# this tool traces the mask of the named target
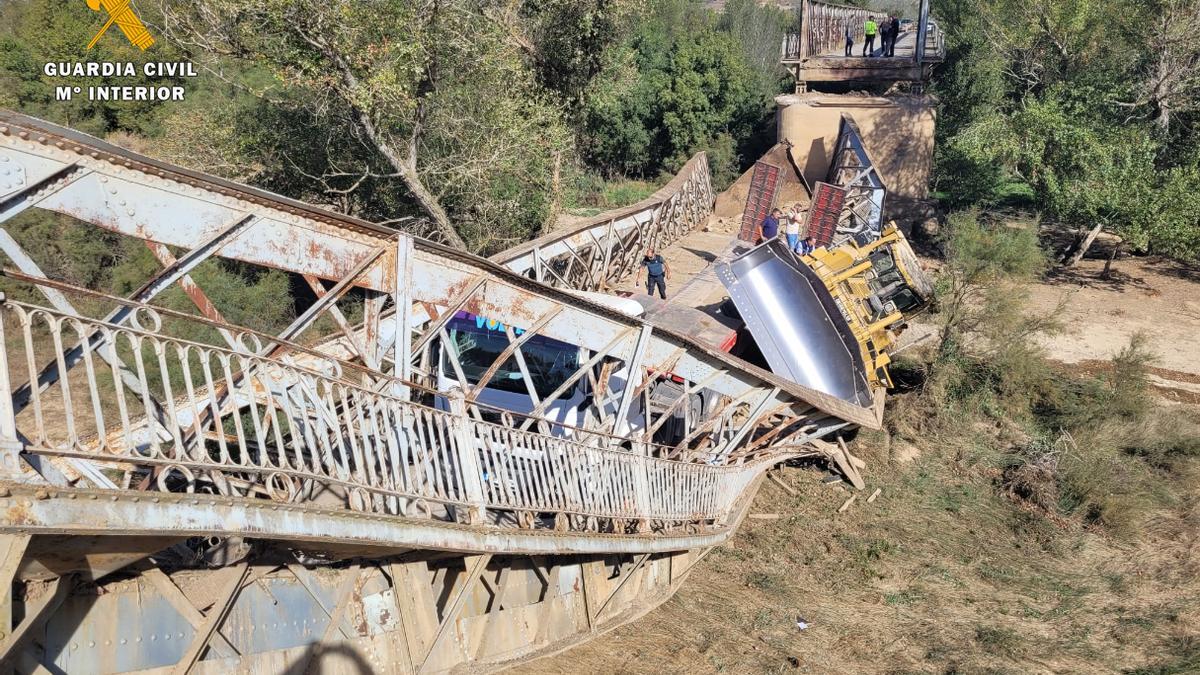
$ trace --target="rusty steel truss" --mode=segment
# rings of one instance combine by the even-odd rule
[[[584,291],[601,291],[614,286],[618,281],[634,272],[646,247],[664,248],[701,224],[711,215],[714,200],[706,154],[700,153],[691,159],[669,183],[649,197],[631,206],[600,214],[565,230],[551,233],[493,256],[491,260],[515,272],[553,286]]]
[[[846,113],[842,113],[832,158],[826,179],[828,183],[842,187],[846,192],[846,199],[830,246],[835,247],[851,239],[861,242],[872,241],[881,237],[886,189],[873,159],[868,151],[861,132],[852,117]]]
[[[8,259],[0,302],[0,385],[12,394],[0,397],[0,563],[9,594],[0,619],[0,661],[22,672],[441,672],[466,664],[483,670],[572,644],[643,613],[670,596],[699,556],[731,535],[768,466],[801,455],[823,457],[854,474],[852,458],[820,438],[851,425],[878,426],[880,407],[862,408],[809,390],[671,331],[571,294],[604,289],[631,271],[642,246],[668,244],[703,221],[714,202],[705,158],[700,154],[663,190],[644,202],[499,255],[490,261],[360,220],[153,160],[40,120],[0,111],[0,248]],[[31,208],[62,214],[83,225],[143,241],[162,269],[127,298],[51,279],[5,225]],[[279,300],[297,306],[295,321],[275,334],[230,324],[191,273],[212,259],[284,271],[313,293]],[[447,329],[462,312],[485,318],[506,336],[508,346],[489,365],[465,364]],[[553,392],[538,387],[526,349],[535,338],[578,347],[578,356]],[[523,414],[489,404],[484,387],[503,366],[527,396]],[[667,377],[682,382],[677,399],[653,418],[650,390]],[[173,286],[183,289],[196,311],[182,312],[153,304]],[[580,388],[588,393],[570,422],[547,413]],[[662,429],[668,417],[682,419],[676,436],[665,442]],[[687,401],[700,393],[713,403],[697,413]]]
[[[786,34],[781,47],[781,60],[785,62],[802,60],[813,57],[842,53],[847,29],[853,37],[854,44],[861,50],[865,32],[865,23],[868,18],[879,13],[866,8],[808,0],[803,0],[800,6],[800,31]]]
[[[799,29],[785,35],[781,44],[780,63],[795,76],[797,92],[806,91],[810,82],[850,82],[873,83],[911,82],[918,88],[931,77],[933,65],[942,62],[945,56],[944,33],[929,20],[930,0],[919,0],[918,16],[912,29],[900,35],[898,41],[907,44],[908,36],[912,35],[912,54],[889,57],[874,57],[863,54],[865,39],[865,22],[873,16],[881,28],[888,12],[813,0],[802,0],[799,4]],[[853,49],[848,56],[845,52],[847,32],[852,37]],[[877,51],[883,48],[880,36],[873,46]]]

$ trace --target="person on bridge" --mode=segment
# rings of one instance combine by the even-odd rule
[[[647,248],[635,279],[635,284],[641,284],[642,269],[645,269],[647,275],[646,284],[647,294],[653,297],[656,286],[662,299],[666,300],[666,280],[670,274],[669,266],[661,255],[656,254],[655,250],[652,246]]]
[[[895,57],[895,53],[896,43],[898,40],[900,32],[900,23],[897,17],[891,15],[890,19],[888,35],[886,39],[887,47],[885,51],[885,56],[890,57]]]
[[[847,23],[845,30],[845,49],[844,56],[848,57],[852,56],[853,45],[854,43],[853,34],[849,23]]]
[[[865,38],[862,55],[865,57],[873,54],[874,48],[874,43],[878,28],[873,16],[867,19],[864,26]]]
[[[878,27],[878,33],[880,40],[880,44],[881,56],[886,56],[888,49],[888,41],[891,35],[891,27],[892,25],[888,16],[884,16]]]
[[[758,242],[768,241],[777,237],[780,225],[779,220],[782,214],[780,208],[774,208],[769,216],[764,219],[761,226],[761,236]]]

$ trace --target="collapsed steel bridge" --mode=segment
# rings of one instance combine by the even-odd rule
[[[0,565],[8,595],[0,603],[0,661],[17,672],[442,672],[465,665],[484,671],[569,646],[648,611],[673,594],[695,563],[736,528],[768,467],[787,458],[822,455],[845,465],[848,458],[821,438],[849,425],[878,426],[879,406],[863,408],[795,384],[681,335],[581,298],[571,291],[604,289],[629,272],[646,243],[664,246],[704,221],[713,204],[706,160],[698,155],[671,183],[646,201],[487,260],[350,217],[150,159],[73,131],[14,113],[0,111],[0,247],[9,260],[0,307],[0,386],[12,394],[0,397]],[[64,214],[84,225],[143,241],[162,269],[129,297],[115,297],[48,277],[5,225],[31,208]],[[276,335],[230,324],[191,275],[214,257],[302,277],[314,293],[292,324]],[[665,445],[652,422],[630,424],[656,381],[669,375],[685,383],[672,411],[703,388],[721,401],[703,416],[684,414],[682,437]],[[462,311],[494,321],[509,345],[482,374],[471,379],[448,344],[447,324]],[[554,391],[538,390],[523,348],[535,337],[580,346],[580,357]],[[487,405],[482,389],[502,364],[515,362],[531,408],[522,416]],[[574,426],[545,413],[579,385],[590,393]],[[156,296],[177,285],[195,305],[194,313],[155,306]],[[442,365],[454,374],[453,387],[437,387]]]

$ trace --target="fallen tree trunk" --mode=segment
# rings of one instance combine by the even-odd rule
[[[1088,233],[1075,251],[1067,256],[1063,262],[1063,266],[1068,267],[1074,266],[1083,258],[1103,228],[1103,223],[1097,223]]]

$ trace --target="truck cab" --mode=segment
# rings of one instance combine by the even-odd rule
[[[879,238],[864,244],[851,240],[833,249],[819,248],[801,258],[823,281],[848,324],[858,345],[866,368],[868,381],[874,385],[893,386],[886,366],[891,362],[888,354],[900,332],[906,327],[905,320],[923,310],[932,300],[934,289],[907,240],[897,226],[891,224],[884,228]]]

